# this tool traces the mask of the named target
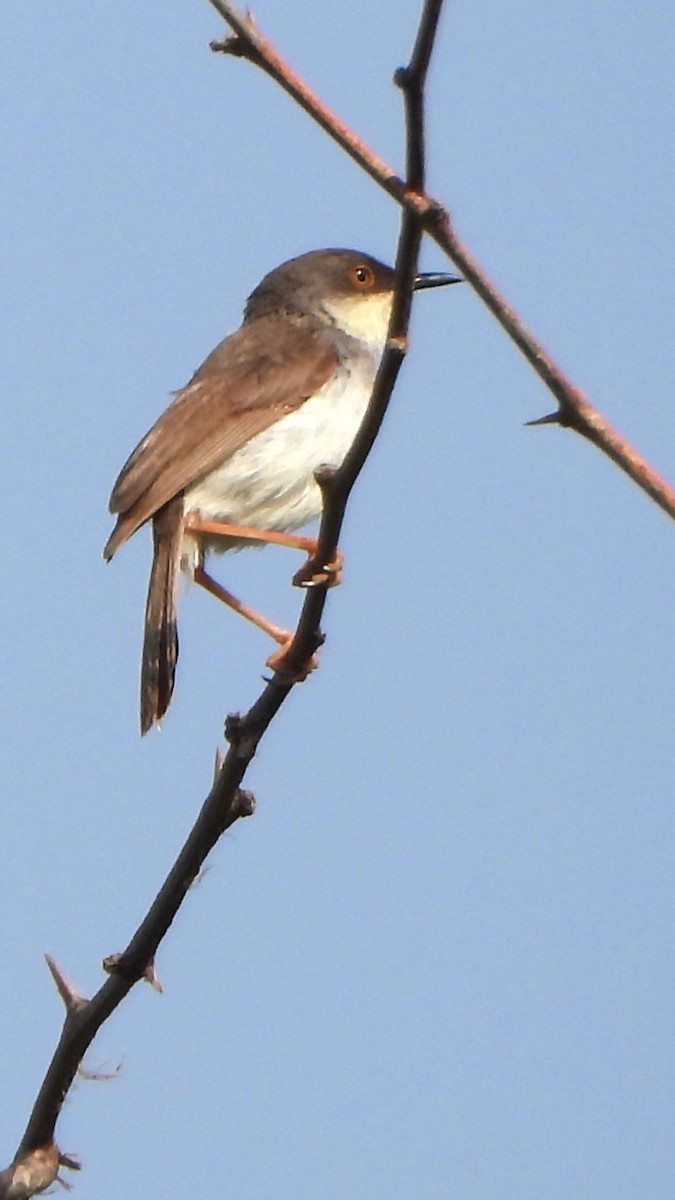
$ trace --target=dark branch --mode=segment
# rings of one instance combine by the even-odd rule
[[[382,424],[406,352],[413,288],[422,233],[422,223],[419,213],[404,207],[396,259],[397,280],[387,341],[366,414],[348,454],[339,469],[326,469],[316,474],[323,496],[323,510],[315,559],[317,568],[335,558],[347,502],[355,482],[364,466]],[[415,45],[409,66],[397,71],[395,78],[404,93],[406,113],[406,158],[410,174],[406,181],[405,188],[423,189],[425,173],[424,130],[424,84],[443,0],[425,0]],[[326,584],[310,589],[305,600],[296,633],[288,655],[289,665],[303,668],[322,641],[319,629],[327,594]]]
[[[264,733],[295,684],[276,674],[246,715],[228,717],[224,732],[230,748],[224,758],[217,755],[213,785],[189,836],[149,910],[123,953],[107,956],[103,965],[108,977],[91,1001],[81,998],[52,960],[48,964],[67,1010],[62,1033],[12,1165],[0,1174],[0,1200],[21,1200],[45,1189],[58,1178],[58,1166],[76,1169],[79,1165],[73,1158],[61,1154],[54,1139],[56,1125],[65,1098],[87,1050],[101,1026],[137,982],[143,978],[156,985],[154,966],[156,953],[186,895],[222,833],[238,819],[254,812],[253,796],[239,787]],[[320,480],[324,497],[324,509],[316,557],[324,563],[334,560],[348,496],[378,433],[406,351],[412,292],[422,231],[421,215],[412,208],[404,208],[396,260],[397,282],[387,342],[368,409],[351,450],[339,469],[323,472]],[[405,187],[424,189],[423,89],[443,0],[426,0],[411,63],[396,75],[405,97],[406,109],[408,181]],[[327,592],[327,585],[320,585],[307,592],[289,658],[291,665],[306,665],[323,639],[319,629]],[[253,22],[240,20],[241,28],[251,32]]]
[[[169,928],[192,883],[221,834],[240,817],[248,815],[254,810],[250,793],[239,791],[239,782],[254,752],[253,748],[248,759],[241,759],[233,749],[228,755],[186,842],[149,911],[123,953],[106,960],[107,979],[91,1000],[67,1003],[67,1013],[61,1036],[15,1158],[15,1163],[24,1160],[30,1153],[53,1142],[55,1126],[64,1100],[86,1051],[99,1029],[137,981],[147,977],[159,945]],[[63,997],[63,982],[58,982],[59,990]]]

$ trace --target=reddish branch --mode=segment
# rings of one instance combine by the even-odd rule
[[[265,71],[403,208],[417,216],[423,229],[450,258],[512,339],[556,399],[558,410],[539,422],[565,426],[584,436],[608,456],[671,517],[675,517],[675,491],[631,446],[590,403],[582,391],[571,382],[493,283],[454,230],[447,210],[437,201],[426,195],[423,185],[401,180],[389,165],[373,151],[331,111],[282,58],[249,16],[245,16],[227,0],[208,0],[234,32],[233,36],[210,44],[213,50],[247,59]]]
[[[250,793],[241,790],[241,784],[261,738],[294,685],[275,674],[247,714],[228,718],[224,732],[230,747],[224,759],[217,759],[214,782],[193,828],[150,909],[125,950],[103,960],[108,978],[90,1001],[78,994],[52,959],[47,961],[66,1011],[62,1033],[12,1164],[0,1174],[0,1200],[22,1200],[49,1187],[58,1177],[59,1167],[78,1169],[78,1161],[60,1151],[55,1141],[55,1129],[64,1101],[87,1050],[100,1027],[138,981],[145,979],[158,987],[154,971],[155,955],[190,887],[222,833],[239,818],[253,813],[254,801]],[[376,438],[406,351],[409,317],[423,223],[414,206],[405,205],[396,262],[397,284],[388,339],[367,413],[350,452],[340,468],[324,472],[320,480],[324,496],[324,512],[319,535],[320,561],[333,560],[349,494]],[[407,138],[407,183],[399,185],[411,195],[424,192],[423,94],[425,80],[443,0],[425,0],[410,65],[397,73],[396,80],[405,97]],[[322,585],[307,592],[291,652],[296,663],[306,663],[323,638],[318,629],[328,589]]]

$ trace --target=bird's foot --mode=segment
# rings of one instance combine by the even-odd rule
[[[341,581],[344,558],[342,552],[338,549],[334,558],[330,563],[322,565],[314,556],[310,556],[300,569],[296,572],[293,578],[293,585],[297,587],[308,588],[320,586],[334,587],[339,585]]]
[[[294,640],[294,635],[289,635],[287,640],[266,659],[266,666],[281,676],[285,682],[298,683],[305,681],[308,677],[319,665],[318,654],[312,654],[310,658],[299,664],[289,661],[289,653]]]

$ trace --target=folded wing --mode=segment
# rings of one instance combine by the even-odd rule
[[[283,320],[281,337],[279,318],[261,317],[238,330],[217,347],[137,446],[125,464],[112,490],[109,509],[119,520],[105,548],[104,557],[110,559],[121,544],[166,503],[218,467],[250,439],[314,396],[337,369],[337,354],[323,330]]]

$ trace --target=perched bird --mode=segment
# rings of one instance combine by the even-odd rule
[[[140,723],[143,734],[165,714],[172,696],[178,651],[177,622],[177,586],[180,570],[270,634],[282,647],[268,662],[278,670],[291,635],[240,602],[207,574],[204,564],[207,554],[272,540],[312,552],[316,542],[290,534],[321,514],[321,495],[314,473],[321,465],[340,465],[353,441],[367,406],[386,338],[393,297],[394,271],[370,256],[351,250],[330,249],[311,252],[290,260],[269,273],[248,298],[241,327],[218,345],[129,456],[113,487],[109,508],[118,521],[103,551],[106,561],[144,523],[152,518],[154,550],[147,602],[141,668]],[[295,583],[336,582],[339,564],[327,564],[323,570],[297,573]],[[458,282],[453,274],[421,274],[414,283],[418,289]]]

